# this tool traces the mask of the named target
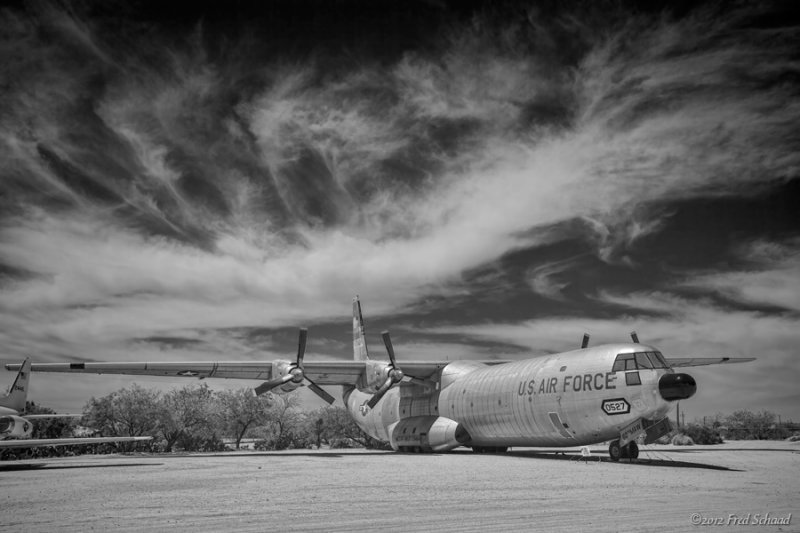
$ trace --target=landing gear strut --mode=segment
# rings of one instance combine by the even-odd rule
[[[631,460],[637,459],[639,455],[638,445],[634,442],[630,442],[626,446],[622,447],[617,439],[609,444],[609,456],[612,461],[617,462],[622,458],[627,458]]]

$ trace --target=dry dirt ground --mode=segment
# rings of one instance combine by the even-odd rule
[[[157,531],[164,530],[209,531],[596,531],[800,531],[800,443],[739,441],[712,447],[646,447],[637,463],[610,463],[603,448],[593,447],[589,462],[582,461],[579,454],[557,455],[530,448],[516,449],[505,455],[476,455],[465,451],[446,454],[417,455],[382,452],[332,450],[228,454],[101,456],[35,460],[0,464],[0,531]],[[792,515],[789,525],[759,525],[767,513],[774,520]],[[693,525],[693,521],[720,521],[719,525]],[[735,525],[734,520],[749,521],[749,525]]]

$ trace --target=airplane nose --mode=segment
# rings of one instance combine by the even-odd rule
[[[659,380],[659,391],[662,397],[667,401],[682,400],[687,399],[694,395],[697,389],[696,382],[692,376],[681,373],[677,374],[673,373],[666,373]]]

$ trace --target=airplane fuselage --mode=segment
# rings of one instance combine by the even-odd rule
[[[659,420],[665,416],[672,404],[660,394],[659,383],[662,375],[674,372],[668,368],[652,368],[614,369],[616,360],[620,355],[658,351],[653,347],[640,344],[610,344],[497,365],[488,365],[467,361],[455,361],[440,370],[435,390],[413,385],[394,388],[370,411],[362,406],[372,395],[353,388],[345,390],[345,403],[359,426],[374,438],[390,442],[395,450],[413,446],[418,436],[413,431],[426,433],[420,442],[422,448],[443,451],[461,445],[476,447],[541,446],[571,446],[591,444],[618,438],[622,429],[640,419]],[[439,426],[436,440],[425,440],[436,431],[435,424]]]

